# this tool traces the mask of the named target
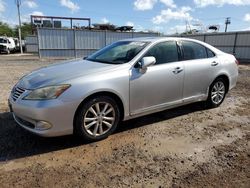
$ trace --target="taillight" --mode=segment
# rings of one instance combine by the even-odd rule
[[[236,58],[235,62],[238,66],[239,64],[239,62]]]

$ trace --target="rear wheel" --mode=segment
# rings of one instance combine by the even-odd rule
[[[208,98],[206,102],[208,107],[213,108],[218,107],[223,101],[225,97],[226,93],[226,84],[224,80],[225,79],[219,78],[212,83],[209,90],[209,94]]]
[[[115,100],[114,101],[111,97],[105,96],[98,96],[96,97],[91,99],[85,103],[84,103],[82,107],[79,111],[76,118],[75,132],[85,140],[90,141],[97,141],[103,139],[107,137],[114,132],[120,119],[120,111],[118,106]]]

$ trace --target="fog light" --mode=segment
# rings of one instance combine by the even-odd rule
[[[51,128],[53,126],[47,122],[43,121],[40,121],[36,123],[35,129],[38,130],[46,130]]]

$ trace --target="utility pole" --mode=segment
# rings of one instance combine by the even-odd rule
[[[22,55],[23,53],[22,45],[21,32],[21,25],[20,10],[21,0],[15,0],[16,2],[18,13],[19,25],[18,29],[19,37],[19,41],[20,51]]]
[[[231,22],[230,17],[227,17],[225,21],[225,32],[227,32],[227,27],[230,23],[231,25]]]
[[[187,20],[185,21],[186,27],[186,34],[188,34],[188,21]]]

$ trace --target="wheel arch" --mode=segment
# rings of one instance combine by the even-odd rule
[[[93,93],[88,96],[82,100],[82,101],[78,106],[75,112],[73,122],[73,127],[75,127],[76,121],[76,117],[81,108],[85,102],[95,97],[100,96],[106,96],[110,97],[116,101],[120,111],[121,119],[122,121],[124,118],[124,105],[122,99],[116,94],[110,91],[98,91],[100,92]]]
[[[210,87],[212,83],[216,80],[220,78],[222,78],[226,83],[226,94],[229,90],[230,82],[228,75],[224,74],[221,74],[219,75],[211,82]]]

